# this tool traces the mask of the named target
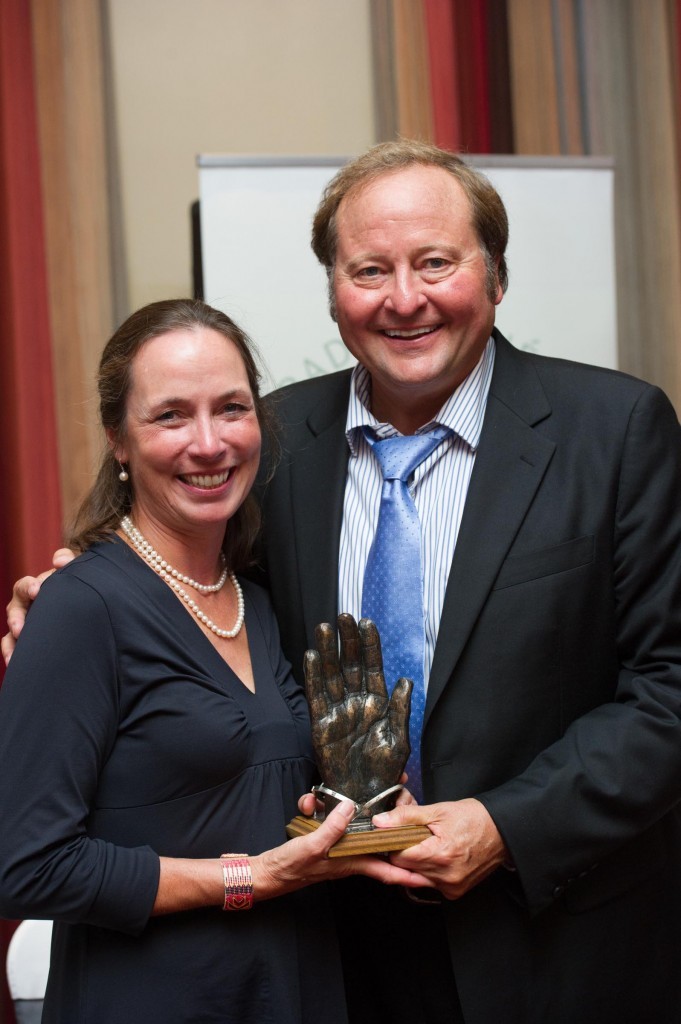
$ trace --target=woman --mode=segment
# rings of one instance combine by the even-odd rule
[[[342,804],[314,835],[284,843],[284,828],[315,775],[306,706],[280,651],[277,629],[264,592],[233,574],[247,564],[258,517],[250,491],[257,471],[266,414],[258,394],[258,376],[245,336],[227,316],[199,302],[179,300],[152,304],[129,317],[104,349],[99,372],[100,414],[109,444],[94,487],[81,509],[71,543],[84,553],[48,581],[33,609],[0,693],[0,912],[9,917],[50,917],[57,922],[43,1020],[105,1024],[113,1021],[340,1022],[345,1019],[341,982],[323,888],[307,884],[353,872],[410,885],[423,881],[376,858],[325,858],[349,819]]]

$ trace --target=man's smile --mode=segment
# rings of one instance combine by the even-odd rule
[[[434,325],[418,327],[407,330],[403,330],[388,328],[383,329],[382,333],[391,338],[408,340],[422,336],[426,336],[435,332],[442,324],[436,324]]]

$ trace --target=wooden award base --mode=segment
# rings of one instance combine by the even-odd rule
[[[425,826],[414,825],[347,833],[329,850],[329,857],[335,857],[394,852],[405,849],[418,843],[432,835],[431,831]],[[308,817],[298,815],[285,827],[289,838],[304,836],[316,830],[322,822]]]

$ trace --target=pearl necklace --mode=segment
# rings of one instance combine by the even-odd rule
[[[121,521],[121,527],[135,548],[156,571],[165,578],[166,575],[178,580],[179,582],[190,586],[203,594],[214,593],[222,589],[228,576],[228,571],[226,567],[224,554],[220,552],[222,571],[218,580],[215,584],[202,584],[181,573],[164,560],[153,548],[134,525],[127,515]]]
[[[158,554],[126,515],[121,521],[120,527],[135,549],[150,566],[181,598],[187,606],[208,629],[221,638],[235,638],[243,626],[245,611],[243,593],[235,574],[226,568],[224,555],[221,551],[222,572],[216,584],[209,585],[201,584],[177,571]],[[237,596],[237,617],[233,628],[229,630],[220,629],[199,607],[187,592],[180,585],[180,581],[193,587],[202,593],[214,593],[220,590],[229,576]]]

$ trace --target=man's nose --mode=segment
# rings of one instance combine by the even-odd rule
[[[386,299],[386,308],[404,318],[413,315],[426,304],[427,300],[423,290],[423,283],[418,275],[410,269],[398,270],[393,276],[389,293]]]

